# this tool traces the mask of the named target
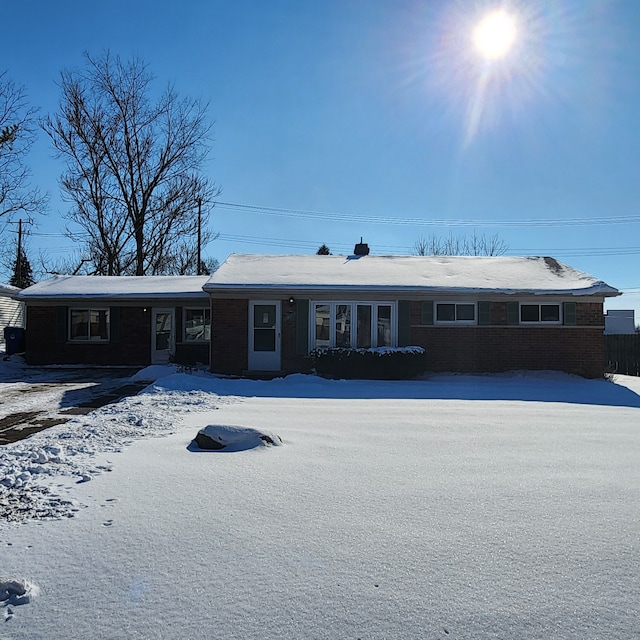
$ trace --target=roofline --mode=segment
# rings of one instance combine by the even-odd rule
[[[194,291],[191,292],[165,293],[167,292],[143,293],[138,292],[126,294],[98,293],[68,294],[38,294],[16,295],[12,298],[25,302],[50,301],[85,300],[116,301],[122,301],[133,302],[137,301],[174,300],[181,300],[198,299],[207,300],[209,297],[207,293],[203,291]]]
[[[543,296],[547,295],[562,296],[577,296],[616,297],[623,293],[605,284],[596,284],[583,289],[557,289],[549,290],[520,288],[512,289],[465,287],[439,287],[379,285],[375,286],[359,285],[314,285],[294,284],[290,285],[276,284],[255,285],[206,283],[202,289],[209,294],[221,293],[228,294],[233,292],[248,295],[254,292],[267,292],[272,293],[281,292],[287,296],[309,292],[346,292],[369,293],[419,293],[423,294],[440,293],[460,295],[480,294],[485,295],[524,295]]]

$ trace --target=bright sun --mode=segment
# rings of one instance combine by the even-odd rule
[[[496,10],[483,18],[475,27],[473,33],[473,40],[477,49],[482,56],[489,60],[496,60],[505,56],[511,48],[515,40],[517,32],[515,21],[512,16],[501,10]]]

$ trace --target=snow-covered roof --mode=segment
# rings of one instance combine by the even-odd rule
[[[0,283],[0,295],[7,296],[13,296],[21,290],[19,288],[8,284]]]
[[[531,294],[538,295],[552,294],[614,296],[621,294],[618,290],[592,276],[548,257],[389,256],[255,255],[232,254],[204,285],[204,290],[212,294],[240,290],[256,290],[317,291],[418,291],[423,292]]]
[[[74,276],[58,275],[22,290],[15,299],[27,301],[54,299],[71,299],[90,298],[113,299],[170,299],[207,297],[202,288],[210,276]]]

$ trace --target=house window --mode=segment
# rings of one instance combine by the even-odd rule
[[[436,321],[439,323],[464,323],[471,324],[476,322],[476,307],[475,303],[458,303],[438,302],[436,305]]]
[[[328,302],[312,303],[313,324],[312,337],[312,347],[317,349],[333,347],[362,348],[392,346],[396,343],[395,332],[395,305],[388,303],[381,303],[369,302],[364,303]]]
[[[336,307],[335,334],[335,347],[350,347],[351,343],[351,305],[347,304],[338,304]]]
[[[322,304],[315,307],[315,344],[317,348],[331,347],[331,305],[327,304]]]
[[[109,309],[104,309],[70,309],[69,336],[71,341],[109,341]]]
[[[560,323],[560,304],[540,304],[520,303],[520,322],[525,323]]]
[[[210,308],[184,308],[184,320],[183,324],[184,330],[184,342],[201,342],[210,341]]]

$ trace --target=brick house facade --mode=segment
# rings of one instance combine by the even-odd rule
[[[425,349],[428,370],[435,372],[484,373],[518,370],[556,370],[591,378],[602,377],[606,366],[604,344],[602,303],[576,302],[576,324],[538,327],[506,323],[506,301],[490,301],[491,319],[490,324],[453,327],[424,323],[422,311],[425,300],[397,301],[410,307],[409,321],[404,329],[405,337],[398,346],[419,346]],[[233,375],[244,375],[250,372],[247,362],[248,340],[249,301],[244,299],[212,299],[212,315],[214,322],[210,359],[212,372]],[[279,371],[283,374],[312,371],[309,342],[305,337],[308,332],[308,299],[297,299],[292,303],[282,298],[281,365]]]
[[[58,276],[21,291],[18,296],[26,305],[25,358],[30,365],[83,364],[106,366],[144,366],[169,362],[188,364],[209,364],[210,298],[201,289],[208,276],[169,277],[161,276],[144,277]]]
[[[210,366],[211,372],[235,375],[260,372],[287,374],[312,370],[310,352],[314,349],[342,345],[367,348],[417,346],[425,348],[428,371],[474,373],[519,370],[556,370],[591,378],[602,376],[605,370],[604,333],[604,298],[620,294],[607,284],[549,258],[441,258],[395,257],[393,261],[367,256],[355,271],[348,262],[353,259],[336,256],[234,256],[203,287],[211,294],[212,330]],[[474,269],[478,264],[481,286],[474,281]],[[260,350],[272,351],[275,357],[263,359]],[[361,345],[360,335],[362,325],[366,336]],[[486,275],[495,273],[495,283]],[[278,273],[291,274],[281,279]]]
[[[550,258],[495,258],[391,256],[231,256],[213,276],[151,277],[58,276],[23,290],[15,297],[26,304],[26,360],[31,364],[84,364],[140,366],[170,362],[208,364],[211,372],[230,375],[285,374],[312,370],[311,351],[335,346],[368,349],[419,346],[425,349],[428,370],[473,373],[518,370],[557,370],[589,377],[600,377],[605,370],[603,306],[605,298],[620,293],[605,283]]]

